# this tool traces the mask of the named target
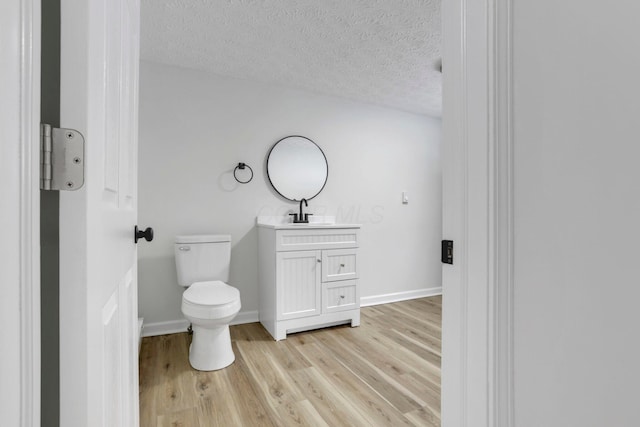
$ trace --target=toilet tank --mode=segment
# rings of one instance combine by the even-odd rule
[[[178,284],[183,287],[187,287],[195,282],[204,281],[219,280],[225,282],[229,281],[230,256],[231,240],[229,235],[184,235],[175,237],[174,251],[176,263]]]

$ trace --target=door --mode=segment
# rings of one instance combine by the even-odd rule
[[[61,127],[77,129],[85,136],[85,184],[78,191],[61,191],[60,199],[60,426],[138,426],[137,297],[136,247],[132,236],[137,217],[137,126],[139,39],[139,0],[61,0]]]
[[[276,276],[278,302],[277,303],[277,320],[284,320],[317,315],[321,314],[321,251],[295,251],[291,252],[277,252],[277,271]]]

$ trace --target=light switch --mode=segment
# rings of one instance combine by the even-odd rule
[[[402,203],[404,204],[408,204],[409,201],[408,194],[406,191],[403,191],[402,194]]]

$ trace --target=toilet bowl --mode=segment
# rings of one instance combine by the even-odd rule
[[[193,333],[189,354],[189,360],[192,367],[197,370],[206,371],[218,370],[229,366],[235,359],[230,340],[229,324],[239,312],[241,307],[239,290],[225,283],[229,278],[230,254],[230,235],[192,235],[190,236],[177,236],[175,242],[175,255],[179,286],[187,288],[182,295],[182,313],[191,324]]]
[[[207,281],[193,283],[183,294],[182,301],[182,311],[185,318],[191,322],[193,333],[192,341],[189,352],[189,360],[192,367],[198,370],[205,371],[217,370],[228,366],[236,360],[231,345],[229,329],[229,324],[236,316],[241,309],[240,295],[238,290],[220,281]]]

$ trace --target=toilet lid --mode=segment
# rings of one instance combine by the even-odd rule
[[[239,290],[220,281],[206,281],[204,282],[194,282],[183,294],[183,299],[189,303],[210,306],[228,304],[240,298]]]

